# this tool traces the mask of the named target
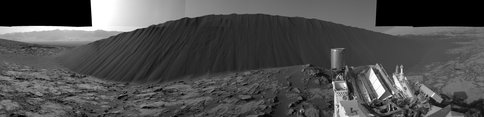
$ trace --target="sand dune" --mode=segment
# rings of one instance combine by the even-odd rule
[[[329,48],[340,47],[347,48],[347,64],[354,66],[370,64],[381,63],[387,67],[392,67],[396,64],[403,64],[410,67],[416,64],[426,52],[424,44],[416,39],[408,39],[351,27],[315,19],[308,19],[297,17],[289,17],[265,15],[261,14],[239,15],[211,15],[193,18],[185,18],[123,33],[76,48],[58,58],[67,67],[75,71],[111,80],[122,81],[150,82],[171,80],[186,76],[223,72],[307,64],[313,64],[329,68]]]

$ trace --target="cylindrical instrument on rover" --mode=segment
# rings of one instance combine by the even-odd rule
[[[344,49],[346,48],[332,48],[331,51],[331,69],[334,70],[341,70],[343,69],[345,65],[344,58]]]

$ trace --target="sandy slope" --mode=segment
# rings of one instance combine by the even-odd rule
[[[403,64],[410,67],[418,63],[423,55],[427,54],[426,43],[411,39],[407,39],[370,31],[319,20],[296,17],[289,17],[255,14],[253,15],[212,15],[193,18],[185,18],[121,34],[79,47],[59,58],[64,65],[78,72],[93,75],[97,77],[118,81],[138,81],[142,82],[165,81],[185,76],[223,72],[307,64],[329,67],[329,48],[342,47],[347,48],[347,63],[354,66],[372,64],[377,62],[392,68],[396,64]]]

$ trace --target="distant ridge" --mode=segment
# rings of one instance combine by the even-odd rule
[[[18,32],[12,33],[0,34],[0,38],[8,39],[17,41],[28,42],[42,42],[63,41],[88,41],[92,42],[100,39],[107,38],[111,36],[118,34],[122,32],[115,31],[111,31],[97,30],[93,31],[75,30],[61,30],[57,29],[55,30],[38,31],[26,32]]]
[[[110,80],[133,82],[161,82],[180,78],[180,77],[213,73],[286,66],[305,64],[312,64],[329,67],[329,48],[340,47],[347,48],[346,57],[348,65],[354,66],[379,63],[392,67],[396,64],[403,64],[407,66],[415,65],[425,51],[424,46],[416,40],[403,38],[319,20],[296,17],[289,17],[258,14],[246,14],[240,15],[232,14],[230,15],[210,15],[192,18],[184,18],[123,33],[79,47],[62,55],[59,59],[65,66],[75,71]]]
[[[13,46],[26,45],[31,45],[28,43],[21,42],[10,40],[0,38],[0,46],[3,47],[8,48]]]

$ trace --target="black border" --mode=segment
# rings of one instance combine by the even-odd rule
[[[91,1],[89,0],[30,0],[4,0],[0,2],[0,11],[2,11],[1,17],[0,26],[76,26],[74,27],[83,26],[92,26],[91,5]]]

